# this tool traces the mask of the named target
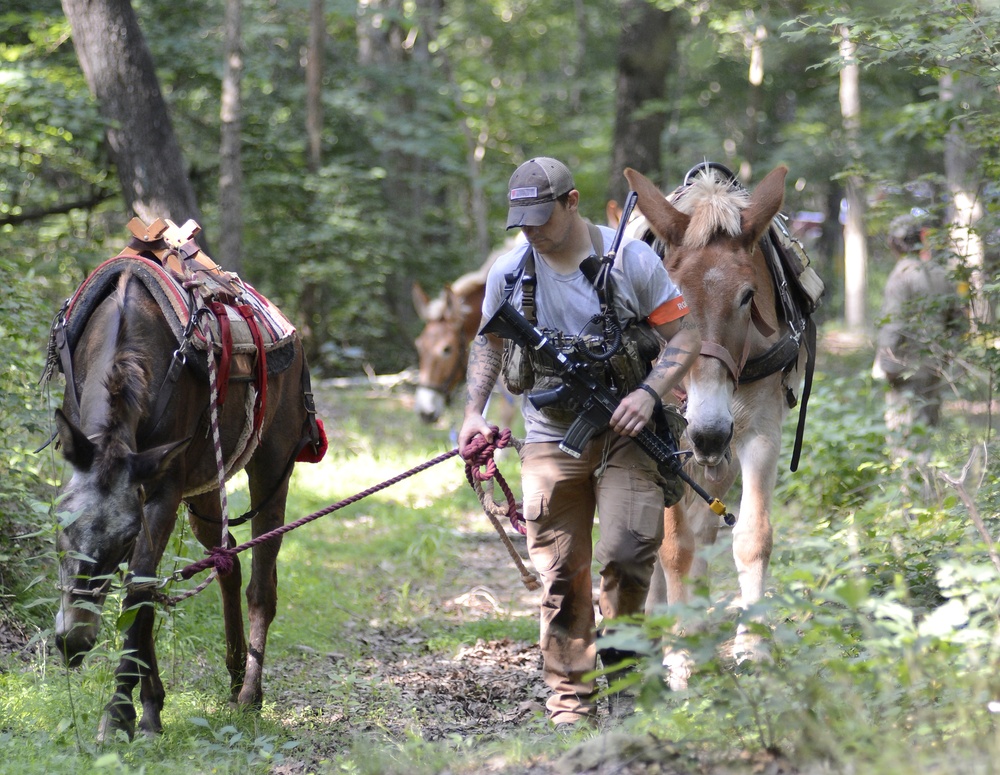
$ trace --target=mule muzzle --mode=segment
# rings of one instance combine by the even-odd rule
[[[426,423],[433,423],[441,416],[447,403],[445,393],[438,389],[420,385],[417,389],[415,395],[415,407],[422,421]]]
[[[61,608],[56,617],[55,640],[56,647],[67,665],[71,667],[78,667],[82,662],[86,654],[93,649],[97,639],[98,629],[96,622],[81,621],[79,616],[65,616]]]
[[[718,466],[726,458],[734,433],[734,428],[732,422],[725,426],[688,426],[687,433],[694,455],[695,461],[701,466]]]

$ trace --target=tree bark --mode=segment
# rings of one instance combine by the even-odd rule
[[[867,259],[864,183],[859,175],[850,175],[847,180],[846,190],[847,210],[844,231],[845,287],[844,301],[845,327],[853,333],[862,333],[866,322]],[[852,162],[858,158],[857,140],[860,124],[859,68],[855,56],[855,45],[850,38],[847,30],[843,27],[840,50],[843,63],[840,80],[840,98],[842,121]]]
[[[307,168],[310,173],[317,173],[322,163],[323,90],[322,86],[324,46],[326,34],[324,0],[310,0],[310,28],[306,74],[306,129],[308,145]]]
[[[622,29],[618,47],[618,55],[615,116],[608,198],[622,203],[628,190],[628,185],[622,174],[626,167],[635,168],[654,181],[661,182],[661,141],[666,122],[666,107],[640,112],[649,102],[664,101],[667,78],[676,48],[675,12],[662,11],[645,0],[625,0],[622,5]]]
[[[148,223],[160,216],[181,224],[189,218],[200,222],[201,217],[197,202],[157,79],[153,61],[129,0],[62,0],[63,9],[71,25],[74,46],[89,88],[95,97],[106,126],[106,137],[126,203],[132,212]]]
[[[753,168],[758,156],[759,125],[761,120],[759,114],[763,105],[763,93],[762,86],[764,75],[763,43],[767,37],[766,28],[758,23],[753,31],[747,30],[744,34],[745,44],[749,53],[748,85],[746,114],[747,120],[743,144],[743,158],[739,171],[739,177],[745,184],[752,180]]]
[[[220,226],[218,262],[229,271],[240,273],[242,269],[242,173],[241,150],[242,115],[241,83],[243,66],[241,20],[242,0],[226,0],[225,19],[225,57],[221,101],[220,175],[219,180],[219,222]]]

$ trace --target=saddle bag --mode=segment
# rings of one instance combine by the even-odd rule
[[[811,267],[809,258],[799,241],[791,236],[785,224],[786,216],[780,212],[772,221],[771,227],[768,231],[768,237],[786,272],[790,287],[793,291],[801,308],[806,316],[811,315],[820,305],[825,289],[823,281]]]

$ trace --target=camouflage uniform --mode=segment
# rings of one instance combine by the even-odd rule
[[[939,423],[942,394],[946,385],[945,372],[948,364],[947,347],[961,317],[958,296],[945,268],[921,257],[922,242],[919,221],[910,214],[895,219],[890,226],[888,243],[899,258],[886,283],[876,344],[876,354],[873,375],[888,381],[885,416],[887,427],[896,434],[907,437],[916,425],[931,427]]]

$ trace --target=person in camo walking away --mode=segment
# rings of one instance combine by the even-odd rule
[[[921,218],[909,213],[896,217],[889,226],[887,242],[897,261],[886,282],[877,335],[873,378],[886,380],[888,387],[885,400],[885,419],[894,453],[906,457],[912,452],[926,453],[926,431],[939,425],[943,392],[947,385],[946,373],[955,338],[962,330],[964,317],[960,300],[946,268],[932,259],[931,250],[924,245],[926,229]]]
[[[631,381],[618,372],[607,375],[621,401],[606,430],[593,436],[577,459],[558,448],[574,417],[555,407],[536,408],[522,396],[525,442],[521,448],[523,505],[529,555],[542,580],[540,634],[544,680],[552,692],[546,703],[549,718],[555,725],[596,722],[597,636],[590,567],[595,556],[601,568],[599,607],[604,620],[641,613],[663,531],[663,509],[670,492],[676,501],[679,482],[665,482],[653,461],[632,440],[660,409],[662,399],[680,382],[700,351],[700,331],[686,318],[687,306],[652,248],[635,239],[623,244],[614,264],[610,297],[626,335],[656,332],[648,362],[631,363],[640,377]],[[604,335],[595,318],[603,313],[598,291],[580,267],[589,256],[603,256],[615,237],[611,229],[591,225],[580,215],[580,196],[568,167],[553,158],[539,157],[521,164],[510,178],[507,229],[521,228],[528,243],[500,257],[489,272],[483,310],[483,324],[490,320],[505,299],[566,351],[587,338],[588,347]],[[493,334],[479,334],[471,346],[464,421],[457,442],[464,458],[474,457],[473,439],[480,435],[493,442],[494,430],[483,417],[483,408],[502,369],[504,341]],[[526,352],[528,382],[538,389],[551,375]],[[620,664],[629,655],[609,649],[600,654],[606,670]],[[526,389],[523,377],[506,370],[503,379],[514,392]],[[595,509],[600,515],[600,540],[593,546]],[[533,302],[525,303],[525,285],[533,290]]]

